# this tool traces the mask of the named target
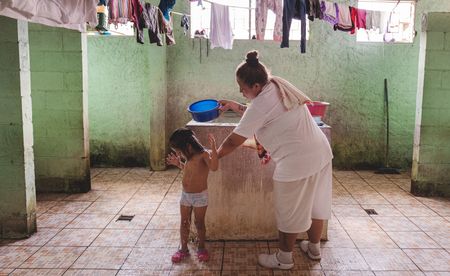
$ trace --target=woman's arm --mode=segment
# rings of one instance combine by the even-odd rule
[[[228,110],[231,110],[238,114],[242,116],[247,108],[247,106],[239,103],[235,101],[227,100],[220,100],[219,102],[221,106],[219,108],[221,112],[224,112]]]
[[[244,137],[234,133],[231,133],[223,142],[219,148],[218,151],[218,158],[221,158],[226,155],[230,153],[242,144],[248,139]]]
[[[242,145],[244,147],[250,148],[256,150],[257,148],[256,140],[254,138],[250,138],[246,140]]]
[[[218,168],[219,161],[218,160],[218,156],[216,142],[214,137],[212,134],[208,134],[208,137],[210,144],[211,151],[209,153],[207,152],[204,153],[204,159],[208,166],[211,171],[216,171]]]

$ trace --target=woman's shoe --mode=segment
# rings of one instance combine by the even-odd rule
[[[207,262],[209,259],[209,255],[207,250],[205,249],[199,249],[197,252],[197,256],[199,261],[202,262]]]
[[[309,246],[309,241],[305,240],[300,242],[300,247],[303,252],[306,253],[309,258],[316,261],[320,261],[321,259],[321,257],[320,250],[318,254],[313,254],[310,249]]]
[[[259,254],[258,257],[258,263],[262,266],[268,268],[275,269],[288,270],[293,268],[294,267],[294,263],[290,263],[286,264],[279,261],[277,257],[277,253],[275,253],[270,255],[268,254]]]
[[[190,255],[189,251],[183,251],[180,249],[175,253],[173,254],[171,259],[173,263],[178,263],[182,261],[184,259]]]

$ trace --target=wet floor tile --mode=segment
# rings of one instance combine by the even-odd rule
[[[95,238],[99,235],[102,230],[100,229],[62,229],[59,233],[52,238],[47,244],[47,246],[89,246]]]
[[[387,232],[391,239],[402,249],[407,248],[440,248],[440,246],[431,239],[428,235],[423,232]]]
[[[79,269],[120,269],[121,267],[132,250],[132,247],[89,247],[76,261],[71,267]]]
[[[378,249],[360,249],[361,253],[371,269],[375,271],[393,271],[398,270],[405,271],[420,270],[401,249]]]
[[[19,268],[69,268],[75,261],[84,251],[87,247],[43,247],[25,261]]]
[[[10,275],[12,275],[19,276],[17,275],[24,276],[55,276],[64,275],[66,269],[43,269],[40,268],[36,269],[17,269],[13,271]]]
[[[94,241],[91,246],[104,246],[109,247],[118,246],[133,247],[143,232],[143,230],[116,229],[105,229]]]
[[[83,213],[85,214],[81,214],[75,218],[72,222],[67,225],[66,228],[97,228],[101,229],[105,228],[108,224],[114,218],[113,214],[91,213]]]
[[[44,245],[60,231],[61,231],[61,229],[49,228],[39,228],[37,232],[31,235],[31,237],[23,239],[6,240],[0,241],[0,245],[19,246],[42,246]]]
[[[35,247],[31,246],[29,247],[13,246],[4,246],[0,247],[0,268],[16,268],[29,258],[32,255],[39,250],[39,247]]]
[[[369,270],[369,266],[364,259],[357,249],[347,248],[322,248],[322,259],[320,263],[324,270]]]
[[[450,272],[450,254],[446,251],[442,249],[404,249],[403,251],[407,254],[418,267],[423,271],[437,271]]]

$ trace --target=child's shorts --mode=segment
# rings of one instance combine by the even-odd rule
[[[191,207],[204,207],[208,205],[208,192],[209,191],[205,190],[199,193],[187,193],[183,191],[182,192],[180,202],[181,205]]]

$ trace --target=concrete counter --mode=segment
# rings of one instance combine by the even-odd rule
[[[278,234],[274,214],[272,199],[272,177],[275,165],[272,161],[262,166],[255,150],[241,147],[220,160],[219,169],[215,172],[210,172],[208,180],[209,205],[206,217],[207,240],[239,240],[278,239]],[[235,116],[224,116],[211,122],[201,123],[190,121],[186,126],[194,131],[202,144],[209,148],[207,136],[211,132],[219,145],[232,131],[237,124],[239,118]],[[320,127],[330,140],[331,129],[328,125]],[[327,239],[327,223],[325,223],[322,239]],[[306,238],[304,232],[299,238]]]

